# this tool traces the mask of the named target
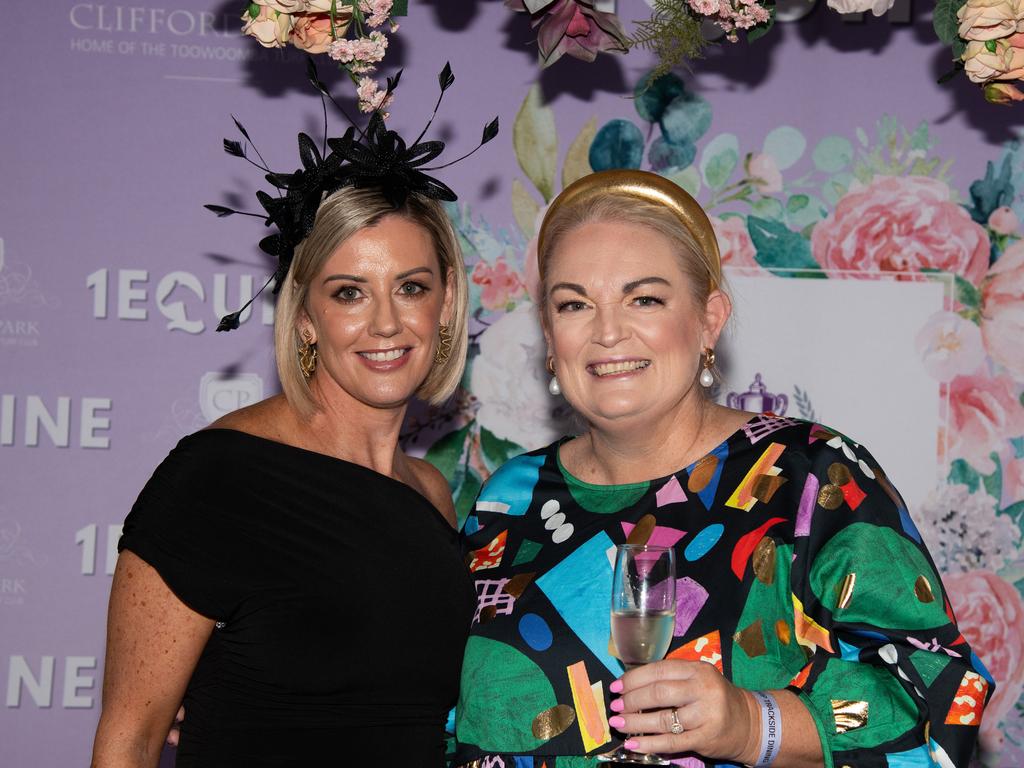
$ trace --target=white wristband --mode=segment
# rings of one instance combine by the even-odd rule
[[[761,736],[759,757],[754,764],[754,768],[768,768],[772,765],[780,750],[782,741],[782,726],[780,713],[775,697],[765,691],[752,691],[752,692],[760,707]]]

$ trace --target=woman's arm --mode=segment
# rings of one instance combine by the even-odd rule
[[[101,716],[96,735],[92,763],[93,768],[151,768],[157,766],[162,746],[198,659],[213,629],[214,621],[191,610],[176,597],[153,568],[129,550],[120,554],[113,580],[108,616],[107,642]]]

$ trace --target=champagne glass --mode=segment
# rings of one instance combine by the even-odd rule
[[[617,656],[628,669],[662,659],[667,651],[672,637],[675,623],[676,591],[674,551],[668,547],[624,544],[617,547],[611,598],[611,633]],[[620,747],[611,752],[598,756],[599,761],[638,765],[670,765],[669,761],[657,755],[639,753]]]

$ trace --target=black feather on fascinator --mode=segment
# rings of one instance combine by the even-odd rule
[[[439,74],[440,94],[430,119],[411,146],[396,132],[386,128],[380,106],[373,112],[365,129],[359,129],[319,79],[313,60],[307,58],[307,76],[320,94],[324,110],[324,136],[321,148],[305,133],[298,133],[299,155],[302,167],[291,173],[278,173],[269,169],[243,125],[233,118],[240,133],[259,159],[255,161],[248,156],[245,146],[240,141],[224,139],[224,149],[228,154],[244,159],[264,171],[266,180],[278,191],[276,197],[260,190],[256,194],[265,213],[251,213],[213,204],[203,206],[220,217],[236,214],[262,218],[266,226],[275,226],[277,231],[259,241],[260,250],[278,259],[277,268],[264,286],[239,310],[223,317],[216,330],[229,331],[239,327],[241,313],[273,282],[273,293],[277,293],[291,264],[296,248],[312,230],[318,208],[325,197],[346,186],[379,188],[387,201],[397,209],[403,207],[410,193],[448,202],[458,198],[448,186],[425,173],[447,167],[471,155],[498,134],[498,118],[484,126],[480,144],[464,156],[439,166],[423,167],[443,153],[445,146],[442,141],[421,141],[433,121],[445,92],[455,81],[448,63]],[[351,125],[339,138],[327,138],[327,99],[335,105]],[[400,70],[393,79],[388,77],[383,106],[400,83]]]

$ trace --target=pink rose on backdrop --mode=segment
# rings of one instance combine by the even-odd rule
[[[968,0],[959,9],[957,13],[958,22],[958,36],[965,40],[983,41],[992,40],[1008,36],[1017,31],[1019,0]]]
[[[1016,588],[994,573],[982,569],[964,573],[946,574],[943,580],[962,633],[996,681],[996,689],[985,711],[980,728],[980,738],[983,749],[991,752],[998,751],[1003,737],[997,727],[1020,697],[1024,680],[1024,605]]]
[[[504,309],[511,300],[519,297],[525,292],[526,286],[518,273],[510,269],[503,256],[498,258],[493,266],[483,261],[479,262],[474,266],[471,276],[472,281],[476,284],[482,286],[481,293],[481,303],[487,310],[497,310]]]
[[[962,458],[978,471],[986,475],[995,471],[995,464],[989,455],[993,452],[999,452],[1006,440],[1024,435],[1024,408],[1018,399],[1014,381],[1005,375],[995,376],[975,375],[955,377],[950,384],[950,449],[953,458]]]
[[[915,345],[924,367],[930,376],[941,382],[948,381],[956,376],[974,373],[985,359],[980,330],[976,324],[965,319],[955,312],[942,311],[935,314],[926,322],[915,338]]]
[[[1002,477],[1003,481],[1002,498],[1002,505],[1006,506],[1024,500],[1024,459],[1011,458],[1002,460]]]
[[[1007,249],[991,268],[981,284],[982,305],[981,312],[981,331],[985,346],[992,359],[1004,367],[1018,379],[1024,379],[1024,240],[1020,240]]]
[[[928,267],[958,274],[975,284],[980,281],[988,265],[990,246],[987,231],[972,220],[962,207],[950,201],[950,190],[946,184],[931,178],[916,176],[900,177],[882,176],[865,187],[848,192],[839,202],[834,211],[814,228],[811,239],[814,258],[827,270],[850,270],[870,272],[917,272]]]
[[[751,239],[744,219],[740,217],[729,217],[724,219],[714,216],[709,216],[719,245],[722,262],[724,266],[737,268],[740,275],[764,274],[763,269],[757,263],[755,257],[756,251]]]

